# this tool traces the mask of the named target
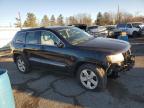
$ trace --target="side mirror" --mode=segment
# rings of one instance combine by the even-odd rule
[[[55,43],[55,45],[59,48],[63,48],[64,46],[64,44],[60,41],[59,43]]]

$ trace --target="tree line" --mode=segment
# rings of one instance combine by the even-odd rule
[[[100,11],[97,15],[97,19],[95,20],[95,24],[100,25],[112,25],[120,23],[135,22],[144,22],[144,16],[138,15],[135,16],[127,12],[123,12],[115,13],[106,12],[102,14]]]
[[[57,17],[56,17],[53,15],[52,14],[49,18],[49,16],[45,15],[43,17],[39,22],[38,20],[40,19],[37,19],[35,13],[29,13],[31,12],[27,13],[26,19],[25,19],[23,23],[22,24],[21,18],[16,18],[16,21],[15,26],[18,27],[38,27],[43,26],[43,27],[59,25],[61,26],[65,25],[80,24],[85,24],[89,26],[92,25],[111,25],[119,23],[134,22],[144,22],[144,16],[134,16],[131,14],[127,12],[123,12],[115,13],[107,12],[101,13],[100,11],[97,15],[95,21],[94,19],[94,22],[89,14],[84,14],[86,13],[79,14],[72,16],[71,16],[64,18],[62,14],[61,14]]]

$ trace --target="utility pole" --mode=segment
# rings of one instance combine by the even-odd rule
[[[120,15],[119,4],[118,5],[117,15],[118,23],[120,23]]]

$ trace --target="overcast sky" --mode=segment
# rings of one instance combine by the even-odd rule
[[[0,0],[0,26],[9,26],[10,22],[13,25],[15,21],[15,18],[18,14],[19,11],[21,14],[22,20],[24,20],[27,12],[33,12],[39,20],[43,17],[44,14],[46,14],[50,17],[53,13],[56,17],[57,16],[60,14],[61,14],[66,17],[80,13],[85,13],[90,14],[93,20],[96,19],[96,16],[99,11],[102,12],[117,12],[118,5],[119,3],[120,9],[120,10],[132,13],[134,15],[138,14],[140,15],[144,15],[144,0]]]

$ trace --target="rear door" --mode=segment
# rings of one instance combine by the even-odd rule
[[[14,38],[11,44],[11,48],[15,50],[13,50],[14,52],[12,53],[22,53],[25,45],[25,37],[26,33],[24,32],[18,32]]]
[[[33,66],[35,62],[32,61],[32,58],[39,58],[39,53],[38,52],[40,49],[41,48],[39,40],[40,31],[28,31],[26,34],[26,41],[25,48],[24,52],[25,54],[28,58],[32,65]]]

